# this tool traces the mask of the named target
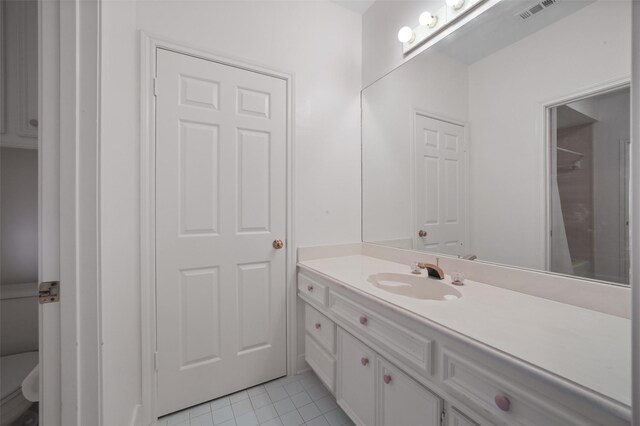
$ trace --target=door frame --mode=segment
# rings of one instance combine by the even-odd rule
[[[153,424],[157,418],[157,342],[155,268],[155,129],[156,118],[155,107],[154,79],[157,72],[156,49],[164,49],[202,59],[284,80],[287,88],[286,165],[286,235],[285,239],[286,259],[286,332],[287,376],[297,373],[297,318],[296,265],[296,256],[294,232],[294,131],[294,75],[223,54],[219,54],[195,47],[155,37],[140,31],[141,55],[140,81],[141,85],[140,109],[141,133],[140,180],[141,234],[140,238],[141,252],[141,300],[142,376],[142,424]]]
[[[416,167],[415,163],[416,151],[415,143],[416,139],[415,129],[418,115],[462,127],[465,140],[465,148],[464,155],[466,168],[465,179],[464,183],[466,187],[465,196],[465,219],[464,240],[466,244],[466,252],[471,254],[470,233],[470,217],[469,213],[470,209],[470,174],[469,170],[470,164],[470,156],[469,125],[465,122],[435,114],[413,107],[412,110],[410,138],[410,189],[411,211],[411,240],[413,249],[416,250],[417,237],[413,231],[417,221],[417,210],[418,206],[416,198]],[[446,257],[451,255],[437,253]]]
[[[39,281],[61,281],[60,302],[39,306],[40,382],[40,424],[52,425],[102,425],[101,307],[99,265],[99,223],[100,183],[99,179],[100,119],[99,111],[100,93],[100,0],[38,0],[38,30],[39,178]]]
[[[552,188],[553,182],[551,173],[553,164],[551,154],[552,143],[551,124],[551,109],[568,103],[577,101],[598,95],[603,94],[627,87],[631,89],[631,76],[627,76],[590,86],[584,88],[559,97],[554,98],[540,104],[540,122],[542,126],[541,138],[543,138],[544,160],[544,177],[543,182],[544,186],[542,207],[544,210],[543,250],[544,270],[548,272],[551,264],[551,238],[550,233],[552,229]],[[580,277],[580,279],[599,282],[603,282],[602,280]],[[605,283],[622,286],[628,286],[627,284],[607,282]],[[572,277],[575,275],[558,274]]]

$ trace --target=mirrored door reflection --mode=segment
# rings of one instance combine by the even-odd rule
[[[551,160],[550,199],[550,255],[549,262],[551,271],[593,279],[625,284],[629,284],[629,196],[630,94],[628,86],[586,97],[550,108],[549,112]]]

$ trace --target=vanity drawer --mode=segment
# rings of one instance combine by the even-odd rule
[[[470,419],[459,411],[453,406],[450,412],[450,419],[449,426],[479,426],[478,424]]]
[[[310,305],[306,303],[305,308],[305,327],[308,334],[316,339],[321,346],[332,354],[335,354],[335,340],[336,324]]]
[[[545,401],[521,386],[510,382],[499,375],[492,372],[483,367],[450,352],[444,348],[442,352],[443,378],[443,385],[468,403],[500,420],[499,424],[509,425],[538,426],[584,425],[589,424],[583,419],[579,419],[549,401]]]
[[[426,338],[411,331],[396,323],[389,321],[382,316],[332,291],[329,296],[330,310],[337,316],[352,326],[364,336],[374,340],[389,353],[398,357],[400,361],[414,367],[419,371],[423,371],[428,375],[432,375],[432,362],[433,342]]]
[[[335,392],[335,380],[336,362],[333,356],[325,350],[313,339],[309,335],[305,335],[305,357],[307,362],[312,368],[316,374],[324,383],[331,392]]]
[[[328,287],[302,274],[298,274],[298,288],[299,292],[319,303],[323,306],[327,306],[328,291]]]

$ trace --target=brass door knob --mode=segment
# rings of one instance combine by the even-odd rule
[[[419,234],[418,232],[419,237],[423,237],[423,238],[427,236],[427,231],[423,230],[419,230]]]
[[[272,245],[274,249],[280,249],[284,247],[284,244],[282,240],[274,240]]]

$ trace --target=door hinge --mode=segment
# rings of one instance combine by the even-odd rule
[[[154,355],[154,369],[157,373],[158,369],[158,352],[155,352]]]
[[[38,289],[39,303],[42,304],[57,302],[59,301],[60,297],[59,291],[60,285],[59,281],[49,281],[45,282],[40,282]]]
[[[153,90],[154,96],[157,96],[158,94],[158,79],[156,76],[153,81]]]
[[[443,409],[441,413],[440,420],[440,424],[441,426],[445,426],[446,416],[446,411]]]

